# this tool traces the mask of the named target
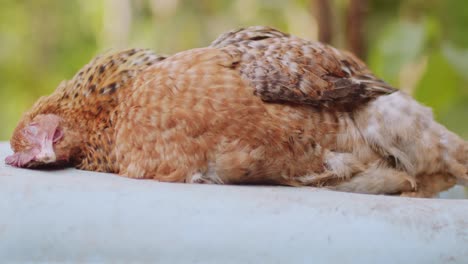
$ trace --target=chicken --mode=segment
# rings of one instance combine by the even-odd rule
[[[252,27],[223,34],[208,47],[181,52],[166,58],[157,56],[148,51],[125,51],[99,57],[83,68],[72,80],[62,83],[52,95],[40,99],[21,120],[11,139],[11,146],[16,153],[6,159],[7,164],[22,167],[32,167],[55,164],[70,165],[87,170],[111,172],[133,178],[155,179],[159,181],[228,184],[275,184],[297,186],[323,186],[337,190],[366,193],[387,194],[401,193],[408,196],[430,196],[455,184],[456,179],[468,178],[468,144],[433,120],[431,111],[408,96],[375,77],[363,63],[352,55],[320,43],[307,41],[266,27]]]

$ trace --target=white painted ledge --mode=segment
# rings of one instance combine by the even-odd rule
[[[35,171],[6,167],[3,163],[5,155],[10,152],[7,143],[2,143],[0,150],[0,262],[99,262],[222,263],[468,263],[468,200],[418,199],[350,194],[307,188],[219,186],[157,183],[153,181],[132,180],[107,174],[92,173],[70,169],[59,171]]]

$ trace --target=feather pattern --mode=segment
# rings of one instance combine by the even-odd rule
[[[320,43],[307,41],[267,27],[253,27],[224,33],[208,47],[180,52],[171,56],[159,56],[148,50],[135,49],[106,53],[95,58],[70,80],[62,82],[51,95],[40,98],[20,121],[10,141],[15,154],[7,158],[6,162],[17,166],[32,167],[40,163],[35,156],[45,151],[33,141],[48,120],[54,120],[53,130],[41,134],[54,140],[50,163],[74,166],[81,169],[116,173],[127,177],[176,182],[230,184],[275,184],[295,186],[316,186],[354,192],[429,197],[454,185],[456,181],[468,179],[468,143],[433,120],[431,111],[406,94],[395,89],[373,75],[363,62],[348,53]]]
[[[360,102],[364,102],[381,95],[393,93],[397,90],[374,76],[369,70],[364,63],[348,52],[340,51],[330,46],[317,42],[312,42],[286,34],[270,28],[257,26],[233,31],[223,34],[210,45],[211,47],[224,48],[229,52],[242,54],[240,65],[241,74],[244,79],[248,80],[255,90],[255,94],[259,96],[264,100],[272,102],[281,101],[296,103],[318,105],[358,106]]]

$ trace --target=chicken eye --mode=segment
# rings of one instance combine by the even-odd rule
[[[63,137],[63,133],[61,129],[57,128],[55,131],[54,135],[53,136],[53,141],[54,143],[61,139]]]
[[[38,128],[37,127],[33,125],[29,125],[23,132],[28,135],[31,136],[36,136],[38,132]]]

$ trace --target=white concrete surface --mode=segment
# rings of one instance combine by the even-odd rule
[[[468,263],[468,200],[416,199],[339,193],[308,188],[227,186],[171,184],[127,179],[112,175],[73,170],[37,171],[7,167],[2,163],[10,148],[3,142],[0,146],[0,263],[15,262],[94,262],[209,263]]]

